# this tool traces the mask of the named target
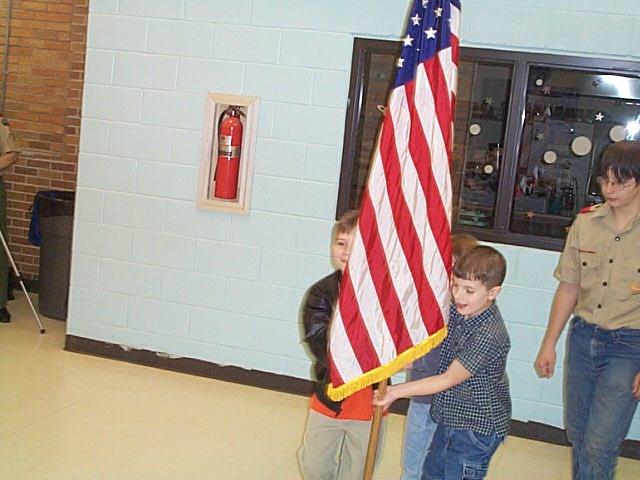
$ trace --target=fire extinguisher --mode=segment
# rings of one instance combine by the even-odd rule
[[[218,153],[215,174],[214,178],[215,184],[214,196],[222,199],[235,199],[237,196],[237,188],[239,172],[240,154],[243,131],[243,127],[240,116],[245,114],[236,106],[229,106],[220,116],[218,124]]]

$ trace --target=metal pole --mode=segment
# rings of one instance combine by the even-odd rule
[[[19,282],[21,288],[25,295],[33,313],[40,328],[40,333],[44,335],[45,330],[42,324],[34,306],[24,284],[23,280],[19,272],[8,247],[7,243],[1,230],[0,231],[0,239],[15,274],[16,278]]]

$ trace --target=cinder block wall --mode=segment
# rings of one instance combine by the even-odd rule
[[[36,191],[53,189],[74,190],[76,185],[81,103],[83,79],[88,0],[13,0],[11,13],[7,79],[4,115],[9,120],[22,153],[20,161],[3,174],[8,191],[8,234],[11,251],[21,273],[28,279],[38,276],[39,250],[27,241],[30,216],[29,210]],[[0,15],[3,21],[0,33],[4,44],[9,2],[0,2]]]
[[[299,340],[298,309],[305,288],[329,271],[328,241],[336,200],[353,36],[398,39],[409,0],[362,0],[313,2],[309,0],[237,0],[233,2],[194,0],[92,0],[90,11],[72,281],[69,334],[219,363],[308,378],[310,362]],[[463,45],[640,60],[640,1],[463,0]],[[514,342],[509,363],[515,418],[562,426],[561,369],[551,382],[535,377],[532,364],[545,325],[555,284],[551,275],[559,254],[535,249],[496,245],[508,258],[508,278],[499,302]],[[200,158],[204,101],[209,90],[262,97],[251,212],[247,217],[198,210],[195,206],[197,166]],[[636,417],[630,437],[640,439],[640,423]]]

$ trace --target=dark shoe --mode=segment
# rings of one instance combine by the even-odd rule
[[[0,310],[0,323],[9,323],[11,320],[11,316],[7,308],[3,308],[1,309]]]

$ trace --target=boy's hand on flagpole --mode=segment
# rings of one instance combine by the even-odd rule
[[[387,410],[392,403],[398,398],[395,394],[395,390],[394,386],[389,386],[383,396],[379,397],[379,393],[377,389],[373,392],[373,405],[377,407],[383,407],[384,410]]]

